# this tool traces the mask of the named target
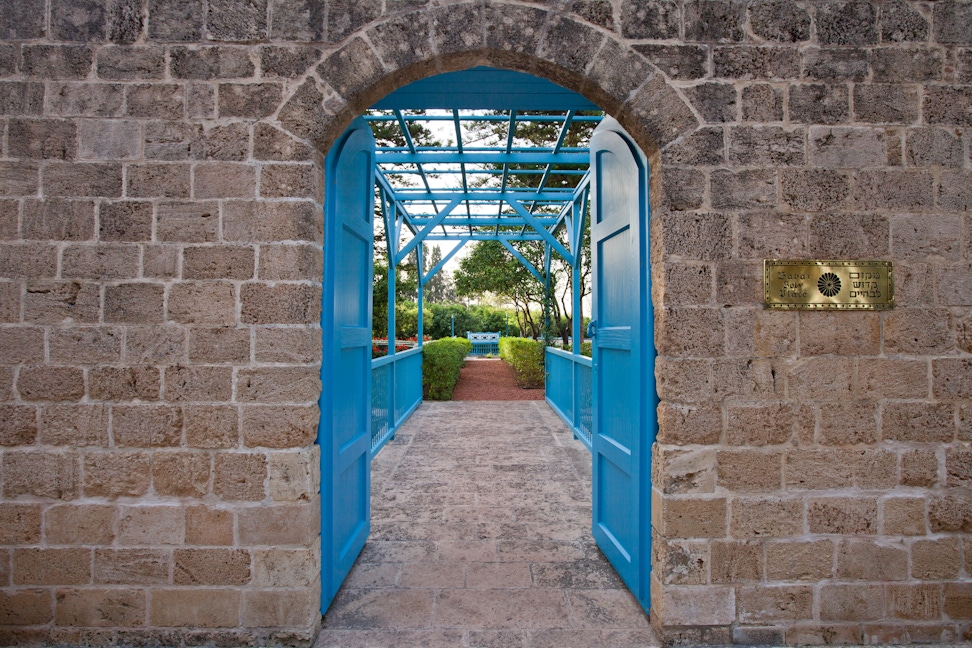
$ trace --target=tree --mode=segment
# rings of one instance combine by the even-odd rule
[[[373,336],[378,338],[387,337],[389,263],[387,234],[380,210],[380,200],[376,200],[374,235],[374,266],[372,303],[373,309]],[[418,317],[412,317],[410,308],[402,305],[409,301],[414,304],[417,297],[418,277],[416,255],[412,254],[395,268],[396,335],[407,337],[415,336],[407,322]],[[371,121],[369,124],[379,147],[407,147],[407,141],[397,121]],[[438,146],[442,144],[433,133],[419,122],[407,121],[406,125],[410,136],[417,146]]]
[[[542,332],[546,335],[559,335],[566,346],[571,333],[573,315],[583,319],[583,311],[573,314],[573,273],[570,264],[556,254],[551,258],[549,292],[544,292],[544,285],[524,268],[522,272],[507,268],[500,272],[499,267],[504,264],[521,265],[512,255],[496,241],[485,241],[474,244],[472,253],[463,260],[472,259],[464,266],[461,262],[455,280],[459,295],[476,296],[489,292],[507,298],[514,304],[521,324],[535,337],[539,336],[545,318],[550,329]],[[517,121],[515,136],[516,143],[538,148],[552,148],[557,141],[562,127],[562,121]],[[586,222],[580,247],[580,284],[578,288],[582,300],[590,291],[590,238],[589,221]],[[507,122],[474,122],[471,128],[484,143],[496,145],[507,140]],[[562,141],[562,147],[586,147],[593,131],[593,122],[572,122]],[[582,176],[562,172],[586,167],[557,166],[553,168],[545,183],[546,187],[569,188],[576,187]],[[540,271],[544,269],[544,245],[539,242],[515,242],[514,247]],[[507,177],[507,186],[539,188],[539,175],[512,174]],[[535,111],[522,115],[561,116],[560,112]],[[535,305],[546,314],[537,318],[531,309]],[[566,233],[562,230],[555,234],[562,243],[566,243]],[[524,169],[525,165],[509,165],[510,170]],[[507,286],[505,282],[522,282],[516,286]],[[543,208],[534,208],[534,213],[541,213]],[[584,115],[598,113],[578,113]]]
[[[426,284],[424,290],[424,300],[430,304],[443,303],[455,300],[456,295],[450,279],[443,269],[436,273]],[[427,272],[436,266],[442,259],[441,249],[437,246],[426,247],[425,261],[425,271]]]

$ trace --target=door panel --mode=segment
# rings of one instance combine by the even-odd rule
[[[648,221],[648,166],[646,158],[614,119],[604,119],[591,138],[592,188],[593,317],[596,329],[593,346],[593,380],[594,424],[592,445],[593,463],[593,533],[599,546],[646,611],[649,605],[650,541],[650,481],[651,447],[655,434],[657,397],[654,382],[654,350],[650,287]]]
[[[322,613],[326,610],[364,545],[370,530],[371,351],[374,183],[374,161],[375,143],[369,126],[361,118],[354,122],[333,147],[325,162],[326,181],[322,321],[322,393],[320,401],[321,417],[318,434],[321,456]]]

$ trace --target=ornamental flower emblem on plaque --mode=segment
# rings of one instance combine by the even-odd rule
[[[841,289],[841,282],[838,276],[833,273],[829,272],[823,274],[819,279],[817,283],[818,289],[825,297],[833,297],[839,293]]]

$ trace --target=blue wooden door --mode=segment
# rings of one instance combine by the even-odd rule
[[[650,490],[651,445],[655,437],[657,396],[654,381],[654,350],[649,260],[648,195],[648,165],[646,157],[616,121],[607,117],[596,129],[591,139],[592,195],[591,238],[593,273],[593,427],[592,450],[593,472],[593,534],[600,548],[645,609],[649,608],[650,544]]]
[[[375,142],[367,122],[358,118],[332,147],[325,161],[326,178],[322,323],[322,389],[318,438],[321,454],[321,473],[322,613],[326,610],[364,545],[370,530],[371,363],[374,188]]]

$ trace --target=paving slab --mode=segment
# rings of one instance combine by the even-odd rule
[[[470,401],[423,404],[372,463],[372,534],[325,618],[317,647],[435,646],[540,648],[546,646],[660,646],[645,615],[591,538],[590,455],[544,401]]]

